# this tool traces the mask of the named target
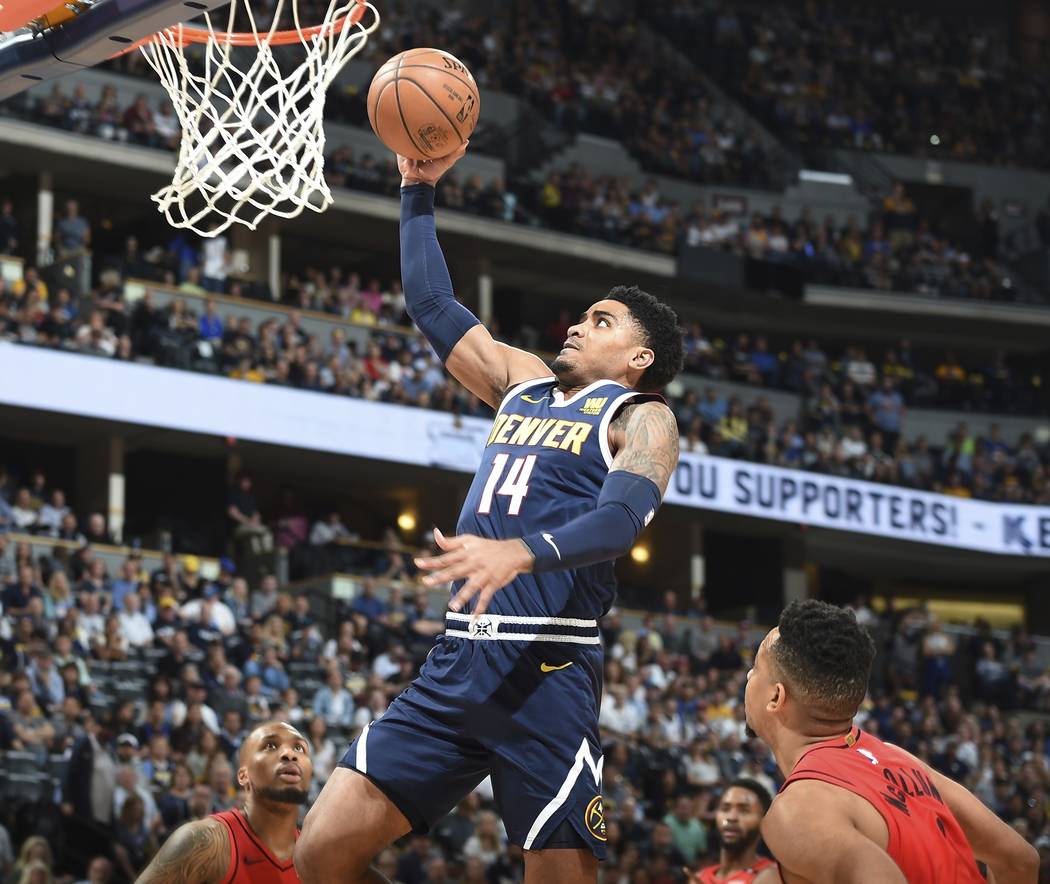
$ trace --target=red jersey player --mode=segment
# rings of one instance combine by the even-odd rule
[[[771,798],[766,789],[756,781],[748,779],[737,779],[723,793],[717,810],[716,825],[721,845],[719,863],[709,866],[690,876],[690,884],[780,884],[775,863],[757,855],[761,823],[770,806]]]
[[[239,756],[238,782],[246,794],[244,810],[235,809],[185,824],[171,835],[138,880],[138,884],[298,884],[299,879],[293,867],[292,855],[298,832],[297,823],[300,806],[306,802],[313,771],[309,743],[293,726],[282,722],[271,722],[257,727],[243,742]]]
[[[792,602],[759,647],[745,692],[746,723],[771,749],[787,781],[761,824],[764,841],[777,858],[784,883],[833,881],[837,884],[921,884],[934,881],[967,884],[984,882],[976,861],[986,864],[996,884],[1036,884],[1039,867],[1039,853],[962,786],[936,772],[915,757],[854,727],[853,720],[866,692],[875,646],[851,612],[814,600]]]

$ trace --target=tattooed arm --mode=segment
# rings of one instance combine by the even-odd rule
[[[210,818],[184,824],[176,830],[163,845],[147,868],[138,878],[137,884],[221,884],[229,870],[231,851],[227,829],[221,822]]]
[[[609,472],[621,470],[648,478],[664,493],[677,464],[679,452],[679,435],[676,420],[670,409],[661,402],[651,401],[624,406],[610,424],[609,440],[612,450],[616,453]]]

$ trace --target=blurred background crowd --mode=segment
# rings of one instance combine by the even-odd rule
[[[283,591],[272,576],[250,584],[226,558],[207,579],[197,556],[167,556],[153,567],[134,551],[111,567],[85,538],[59,547],[33,547],[17,535],[0,534],[0,748],[3,754],[0,870],[10,882],[128,881],[177,825],[237,804],[236,752],[247,731],[266,718],[289,720],[311,736],[315,765],[314,797],[356,731],[379,715],[412,677],[443,626],[443,598],[419,588],[404,556],[368,553],[354,561],[358,584],[352,601],[327,609],[304,593]],[[610,856],[602,880],[626,884],[681,882],[681,867],[713,861],[718,850],[713,818],[720,792],[734,777],[748,776],[775,792],[779,777],[768,750],[743,732],[743,681],[761,634],[750,622],[720,623],[674,596],[653,591],[651,611],[613,610],[601,623],[607,658],[600,721],[603,735],[605,812]],[[1003,633],[983,623],[948,628],[922,607],[884,607],[877,613],[860,597],[852,607],[877,641],[879,657],[860,725],[964,783],[1050,858],[1050,743],[1045,720],[1033,713],[1050,711],[1050,673],[1024,629]],[[427,836],[411,836],[378,859],[380,867],[401,884],[521,881],[520,849],[511,846],[492,808],[491,783],[485,782]],[[38,523],[76,515],[40,473],[9,504],[36,513]],[[329,520],[320,520],[311,540],[321,540]]]
[[[597,174],[576,163],[549,172],[542,179],[518,178],[508,186],[501,178],[485,182],[478,176],[449,175],[440,190],[439,205],[508,222],[538,225],[642,249],[677,255],[683,245],[702,246],[799,268],[810,282],[886,291],[913,292],[927,296],[1004,301],[1039,299],[1038,293],[1025,286],[1000,258],[1004,249],[992,208],[986,205],[972,223],[983,235],[968,246],[951,240],[929,218],[923,218],[901,184],[873,203],[869,217],[838,223],[830,216],[819,220],[806,208],[798,218],[787,219],[776,206],[769,216],[754,212],[749,215],[716,203],[684,205],[665,194],[653,178],[638,186],[627,177]],[[169,101],[160,98],[153,105],[141,94],[127,107],[118,106],[114,87],[103,87],[100,96],[90,97],[87,87],[55,85],[47,96],[31,101],[23,112],[25,118],[75,132],[148,147],[174,149],[181,131]],[[401,179],[392,157],[355,154],[346,144],[331,151],[326,159],[325,175],[332,186],[389,195]]]

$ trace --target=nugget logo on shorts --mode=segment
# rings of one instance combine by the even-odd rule
[[[595,838],[603,842],[607,840],[603,803],[601,795],[597,795],[588,804],[584,814],[584,822],[587,829]]]
[[[492,637],[493,633],[493,625],[490,620],[484,618],[471,622],[468,628],[469,633],[473,638],[486,637]]]

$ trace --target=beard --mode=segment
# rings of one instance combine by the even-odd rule
[[[756,847],[760,835],[760,831],[756,829],[746,835],[736,842],[730,843],[722,841],[721,848],[728,854],[733,857],[740,857]]]
[[[559,355],[555,357],[549,366],[552,373],[560,380],[567,374],[571,374],[573,367],[572,363],[567,359]]]
[[[757,739],[760,737],[750,724],[745,721],[745,736],[750,740]]]
[[[283,804],[302,805],[306,803],[308,796],[307,791],[298,788],[270,786],[256,790],[259,797],[266,800]]]

